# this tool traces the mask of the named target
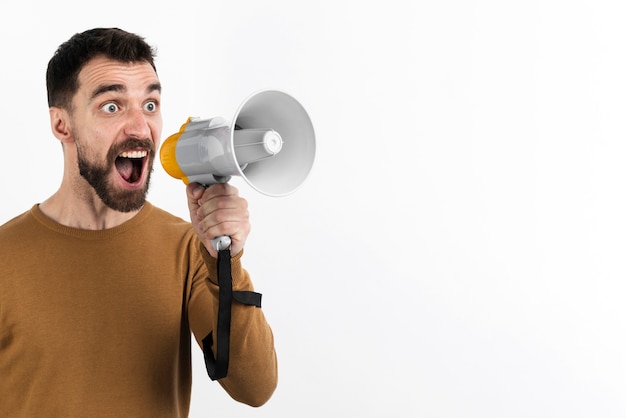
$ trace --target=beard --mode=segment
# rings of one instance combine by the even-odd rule
[[[144,205],[149,187],[150,179],[153,168],[154,155],[155,155],[153,142],[149,140],[130,139],[122,143],[113,145],[109,150],[103,165],[89,160],[79,143],[76,140],[79,172],[82,177],[88,182],[105,205],[114,210],[121,212],[129,212],[138,210]],[[136,149],[137,148],[147,149],[150,151],[148,155],[149,161],[146,168],[148,171],[145,183],[141,189],[133,190],[127,190],[116,188],[114,182],[109,180],[111,176],[116,170],[115,162],[120,153],[126,150]]]

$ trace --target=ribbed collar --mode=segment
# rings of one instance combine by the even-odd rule
[[[68,236],[84,239],[91,239],[96,240],[120,234],[133,229],[140,224],[147,218],[154,208],[151,203],[146,202],[141,210],[131,219],[115,227],[101,230],[90,230],[75,228],[63,225],[56,222],[51,219],[44,214],[39,207],[39,203],[34,205],[29,212],[36,221],[50,230]]]

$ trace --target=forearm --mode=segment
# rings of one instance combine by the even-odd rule
[[[228,376],[218,381],[234,399],[252,406],[260,406],[269,400],[277,385],[277,362],[272,331],[260,309],[252,306],[246,306],[234,302],[232,312],[232,322],[230,338],[230,355]]]
[[[230,310],[231,315],[229,360],[227,376],[218,381],[235,400],[254,406],[259,406],[265,403],[271,396],[277,384],[277,362],[272,331],[260,307],[244,304],[233,300]],[[254,292],[253,286],[248,273],[241,265],[241,254],[237,254],[230,262],[232,277],[232,289],[234,293],[243,291]],[[215,261],[206,251],[203,255],[209,271],[208,289],[216,301],[216,306],[219,302],[219,287],[217,283],[217,271]],[[216,349],[218,345],[219,334],[213,333],[215,344],[203,349],[212,349],[215,357],[217,357]]]

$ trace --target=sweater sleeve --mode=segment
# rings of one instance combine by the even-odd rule
[[[277,385],[277,362],[272,331],[261,308],[242,304],[233,300],[231,312],[230,345],[228,375],[218,381],[233,399],[252,406],[261,406],[269,400]],[[199,345],[203,347],[202,341],[209,333],[213,333],[213,351],[217,346],[217,316],[219,287],[217,283],[217,260],[209,255],[203,245],[199,244],[201,254],[205,265],[204,274],[196,274],[193,280],[191,297],[189,303],[189,319],[191,328]],[[248,272],[241,265],[243,251],[231,258],[231,270],[233,282],[233,291],[255,291]]]

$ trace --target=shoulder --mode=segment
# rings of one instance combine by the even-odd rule
[[[0,226],[0,236],[9,237],[16,234],[21,235],[25,233],[34,226],[34,218],[32,215],[32,211],[36,208],[37,204],[31,209],[20,214],[9,220]]]
[[[33,247],[39,246],[42,250],[41,241],[42,230],[41,226],[33,214],[36,209],[36,205],[29,210],[11,219],[0,226],[0,264],[6,273],[9,269],[8,265],[23,262],[23,258],[24,254],[31,253]]]
[[[166,226],[176,228],[184,229],[188,229],[192,228],[191,222],[169,212],[154,205],[147,201],[142,210],[145,215],[146,219],[152,224],[157,223],[162,226]]]
[[[146,202],[141,215],[144,221],[142,224],[146,234],[152,235],[156,234],[163,238],[180,240],[181,238],[186,240],[191,239],[194,235],[193,228],[191,222],[160,208],[148,202]]]

